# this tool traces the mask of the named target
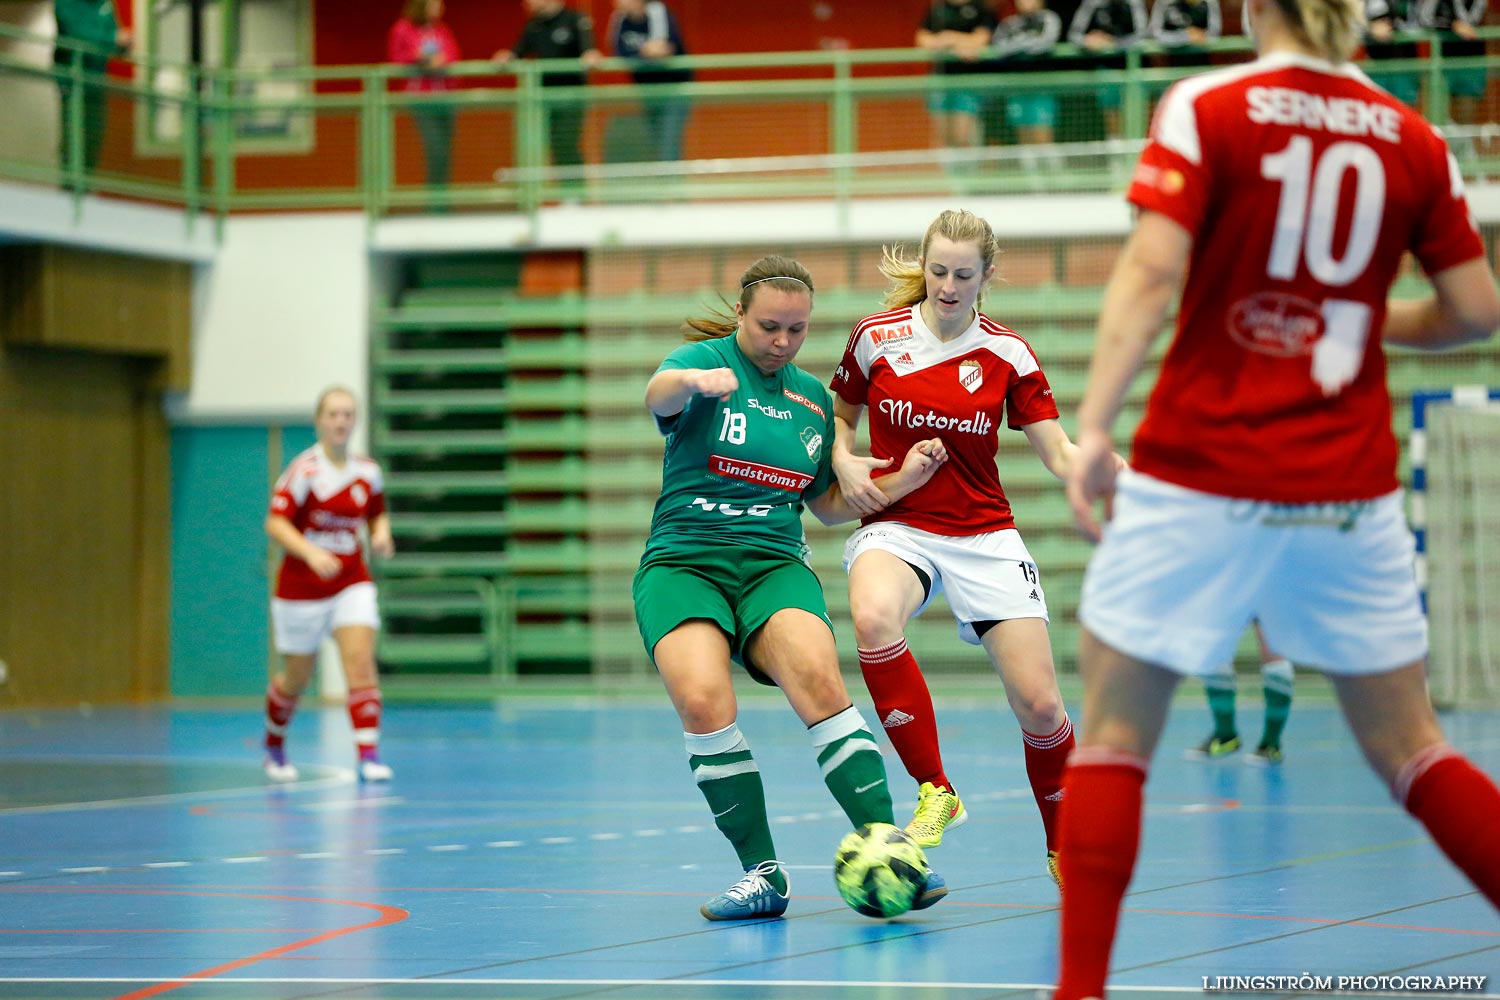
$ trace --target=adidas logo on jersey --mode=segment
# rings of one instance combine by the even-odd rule
[[[1033,588],[1028,596],[1031,600],[1040,602],[1041,598],[1039,592],[1036,588]]]
[[[908,723],[914,721],[915,717],[899,709],[893,709],[882,721],[882,726],[887,729],[894,728]]]
[[[1054,802],[1061,802],[1064,797],[1064,790],[1060,788],[1055,792],[1044,796],[1044,800]]]
[[[914,368],[916,363],[909,352],[905,352],[891,360],[891,364],[905,368]]]

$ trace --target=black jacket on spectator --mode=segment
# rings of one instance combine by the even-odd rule
[[[594,48],[591,19],[568,7],[563,7],[551,16],[537,15],[528,20],[524,26],[519,40],[512,50],[516,58],[531,56],[541,59],[580,58],[584,52]],[[583,72],[544,73],[540,82],[545,86],[580,86],[585,84],[587,77]]]
[[[1061,20],[1055,12],[1046,8],[1027,14],[1017,14],[1003,20],[994,32],[992,47],[997,58],[1008,59],[1045,56],[1053,49],[1061,34]]]
[[[660,39],[670,42],[677,55],[686,55],[687,51],[677,22],[664,3],[654,0],[649,0],[640,18],[625,16],[617,11],[610,25],[611,45],[615,55],[626,58],[643,60],[632,70],[634,80],[639,83],[670,83],[691,81],[694,75],[690,69],[653,67],[653,61],[641,57],[640,50],[647,42]]]
[[[1113,37],[1118,48],[1127,48],[1140,41],[1147,28],[1147,20],[1142,0],[1084,0],[1070,26],[1068,41],[1076,45],[1083,46],[1085,36],[1094,31],[1101,31]]]
[[[1387,19],[1393,31],[1400,33],[1415,30],[1416,25],[1412,23],[1412,12],[1408,0],[1365,0],[1365,13],[1367,25]],[[1367,33],[1365,47],[1367,56],[1371,59],[1415,59],[1419,54],[1417,44],[1413,42],[1397,42],[1381,43],[1372,41]]]
[[[977,0],[955,5],[943,0],[938,0],[929,10],[920,24],[921,29],[933,33],[951,30],[968,33],[980,28],[993,29],[995,25],[995,18],[989,10]],[[948,58],[937,66],[937,73],[973,73],[976,68],[974,64]]]
[[[1189,30],[1195,28],[1203,31],[1209,40],[1220,38],[1222,31],[1221,13],[1218,0],[1157,0],[1151,12],[1150,32],[1152,37],[1164,46],[1184,46],[1193,44],[1189,36]]]

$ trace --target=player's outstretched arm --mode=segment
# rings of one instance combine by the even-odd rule
[[[646,407],[654,416],[667,417],[681,412],[690,398],[696,395],[726,397],[738,387],[737,377],[731,369],[725,367],[712,369],[666,369],[655,374],[648,384],[645,396]]]
[[[1433,294],[1418,300],[1393,300],[1389,302],[1382,334],[1383,342],[1427,350],[1438,350],[1487,339],[1500,324],[1500,293],[1484,259],[1476,258],[1443,271],[1432,277]]]
[[[934,438],[917,442],[909,450],[900,469],[881,480],[892,503],[924,486],[948,458],[946,448],[940,439]],[[807,508],[826,526],[859,519],[863,514],[844,497],[840,486],[836,483],[822,495],[807,501]]]

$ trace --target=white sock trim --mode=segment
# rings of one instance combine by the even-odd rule
[[[1416,781],[1436,764],[1448,758],[1461,756],[1453,746],[1444,741],[1429,746],[1414,754],[1403,766],[1392,783],[1391,789],[1394,800],[1406,809],[1411,790]]]
[[[810,727],[808,733],[815,751],[840,739],[868,729],[858,709],[851,705],[843,711]]]
[[[705,734],[683,733],[686,750],[690,756],[708,756],[748,749],[748,745],[745,741],[736,721],[717,731]]]

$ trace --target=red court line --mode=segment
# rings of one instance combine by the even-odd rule
[[[254,954],[119,996],[114,1000],[143,1000],[269,959],[278,957],[356,932],[385,926],[404,921],[410,913],[402,908],[380,904],[356,901],[261,894],[180,890],[52,887],[4,887],[4,891],[43,893],[104,893],[170,895],[305,902],[357,907],[376,911],[380,916],[367,922],[325,932],[288,944]]]
[[[59,935],[82,934],[207,934],[234,933],[242,934],[265,933],[313,933],[319,930],[315,928],[119,928],[115,929],[101,928],[78,929],[72,928],[39,929],[33,928],[22,929],[0,928],[0,934],[46,934]]]

